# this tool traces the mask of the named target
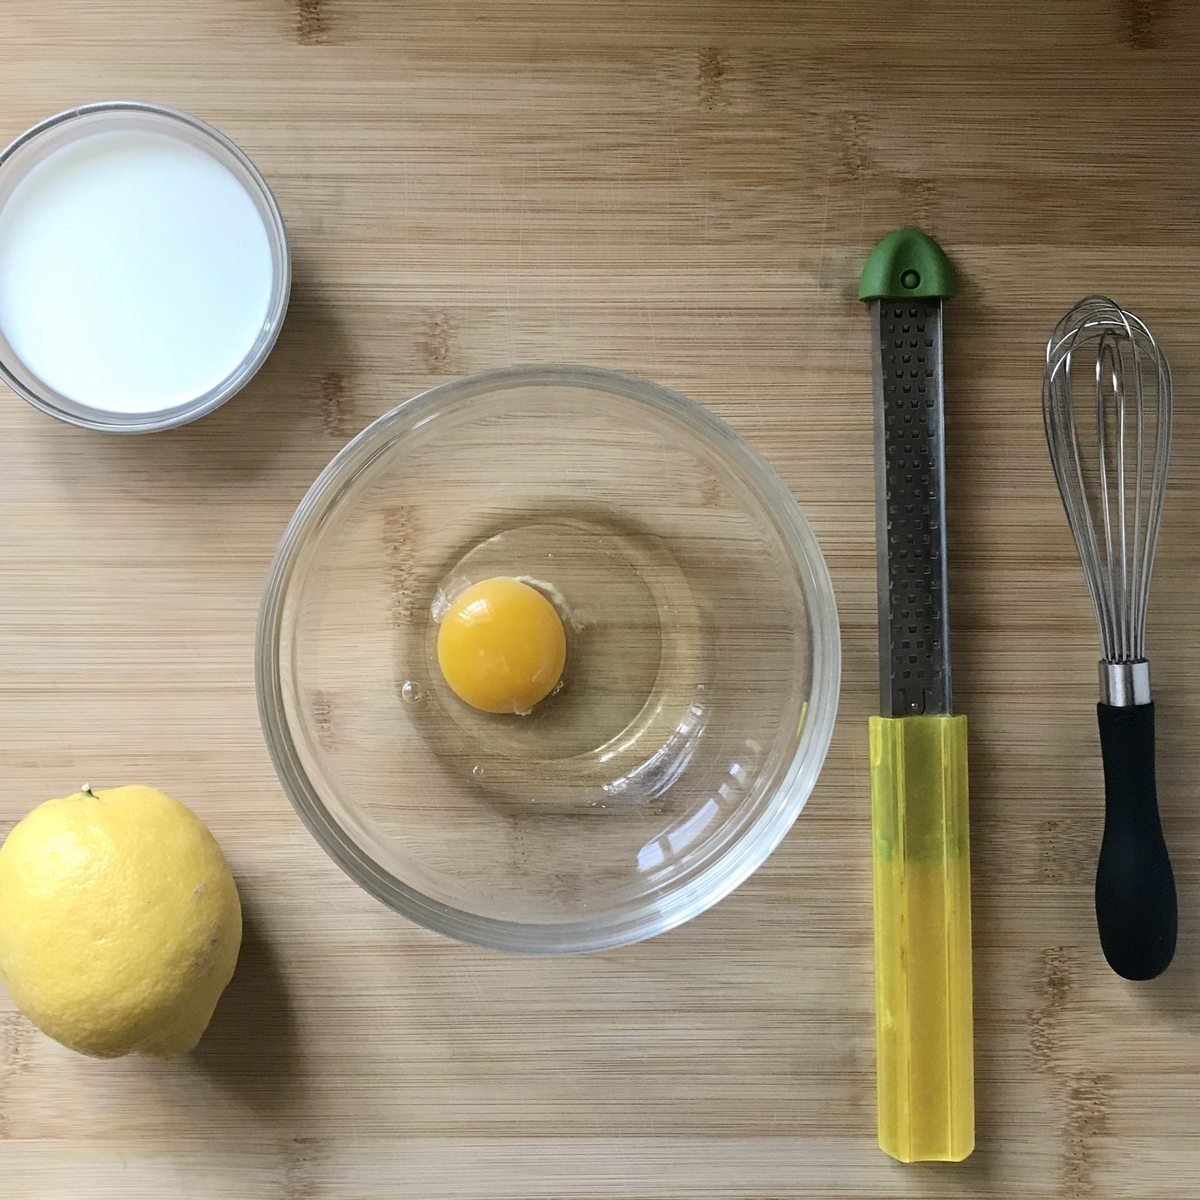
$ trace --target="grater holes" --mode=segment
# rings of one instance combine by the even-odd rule
[[[887,632],[892,650],[892,712],[919,712],[936,703],[939,690],[944,690],[944,668],[938,659],[943,651],[938,625],[944,619],[940,556],[934,552],[938,537],[934,501],[937,495],[934,476],[939,466],[932,452],[937,434],[936,389],[929,384],[936,368],[935,337],[938,327],[930,319],[936,304],[881,305],[882,431],[886,449],[884,465],[885,506],[883,516],[889,572],[885,588]]]

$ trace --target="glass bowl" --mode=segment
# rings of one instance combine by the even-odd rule
[[[839,634],[833,591],[817,542],[795,501],[773,471],[723,421],[682,396],[635,377],[579,367],[522,367],[493,372],[436,387],[380,417],[336,456],[307,493],[282,538],[263,598],[256,645],[259,706],[267,742],[286,792],[317,840],[345,871],[378,899],[423,925],[468,942],[520,952],[567,953],[624,945],[663,932],[703,912],[750,876],[786,834],[814,786],[831,738],[840,679]],[[437,624],[458,591],[495,575],[523,579],[552,600],[567,631],[567,663],[560,687],[525,716],[478,712],[449,692],[436,663]]]
[[[0,378],[30,404],[71,425],[107,432],[134,434],[159,431],[187,424],[217,409],[244,388],[266,361],[278,339],[288,308],[292,276],[291,253],[282,214],[266,181],[243,151],[219,131],[187,112],[151,103],[119,100],[84,104],[40,121],[0,152],[0,211],[13,199],[19,188],[61,149],[103,135],[151,133],[200,150],[227,170],[262,220],[270,255],[269,293],[261,326],[246,329],[244,353],[225,375],[199,394],[182,399],[164,400],[162,407],[126,412],[96,407],[59,392],[26,364],[0,328]],[[179,321],[189,320],[187,295],[168,295],[161,301],[179,312]],[[134,357],[145,352],[137,343],[122,348]],[[200,237],[205,223],[197,218],[196,238]],[[205,329],[198,325],[194,339],[204,339]],[[55,224],[66,223],[60,214]]]

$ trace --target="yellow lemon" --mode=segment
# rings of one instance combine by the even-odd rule
[[[241,939],[241,909],[234,880],[214,837],[188,808],[151,787],[124,787],[94,793],[89,790],[41,804],[16,825],[0,849],[0,974],[17,1006],[44,1033],[72,1049],[97,1057],[117,1057],[134,1051],[164,1058],[187,1053],[199,1041],[234,970]]]

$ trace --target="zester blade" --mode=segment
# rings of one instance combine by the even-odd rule
[[[871,301],[875,398],[881,713],[893,716],[949,714],[952,710],[945,512],[945,466],[942,307],[940,299],[882,300]]]

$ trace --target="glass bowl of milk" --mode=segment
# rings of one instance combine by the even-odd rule
[[[115,101],[78,107],[40,122],[0,153],[0,378],[31,404],[71,424],[98,430],[136,434],[180,426],[214,410],[243,388],[270,354],[285,317],[291,285],[291,259],[283,218],[267,184],[245,154],[220,132],[187,113],[141,102]]]

